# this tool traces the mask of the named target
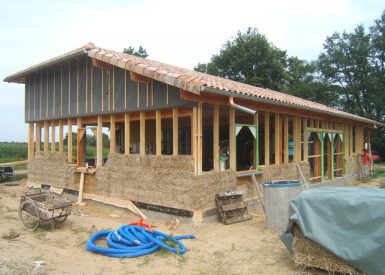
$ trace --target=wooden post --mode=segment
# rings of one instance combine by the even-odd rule
[[[59,120],[59,152],[62,153],[64,152],[64,148],[63,135],[63,121],[61,120]]]
[[[125,155],[129,155],[130,153],[130,115],[129,113],[125,113]]]
[[[266,112],[264,115],[264,140],[265,142],[264,147],[265,145],[264,150],[265,166],[268,166],[270,163],[270,145],[269,147],[270,125],[269,119],[270,117],[270,113]]]
[[[279,114],[275,114],[275,127],[274,131],[275,135],[275,164],[280,164],[281,162],[281,154],[280,149],[281,145],[280,140],[280,119]]]
[[[285,116],[284,119],[284,132],[283,136],[284,142],[284,163],[289,163],[289,153],[288,155],[289,149],[289,137],[288,139],[289,120],[288,116]]]
[[[97,160],[96,167],[101,167],[103,164],[103,138],[102,131],[103,125],[102,116],[98,116],[97,121],[98,125],[97,126]]]
[[[36,130],[35,128],[36,134],[36,151],[37,153],[40,152],[41,144],[41,126],[40,122],[36,122]]]
[[[173,108],[173,155],[178,155],[178,131],[178,110],[177,108]]]
[[[216,103],[213,107],[213,112],[214,110],[213,117],[213,165],[214,171],[219,171],[219,105],[217,104]]]
[[[78,167],[83,165],[84,155],[84,149],[83,134],[85,133],[85,129],[83,129],[82,119],[81,118],[77,118],[77,145],[76,149],[77,155],[77,165]]]
[[[344,125],[343,128],[343,142],[344,158],[350,157],[349,156],[349,130],[348,125]]]
[[[298,142],[298,121],[297,117],[294,117],[293,122],[293,144],[294,142],[293,149],[293,160],[295,163],[299,162],[298,157],[298,149],[299,145]]]
[[[51,152],[56,152],[56,148],[55,135],[55,121],[52,120],[51,123]]]
[[[49,125],[48,121],[44,121],[44,152],[49,152]]]
[[[113,153],[115,153],[116,149],[116,138],[115,115],[111,115],[110,118],[110,154]]]
[[[145,114],[144,112],[140,112],[140,155],[145,155],[146,140],[145,139]]]
[[[73,159],[72,148],[72,120],[70,119],[68,119],[68,123],[67,140],[68,141],[67,148],[67,154],[68,162],[71,163],[72,163]]]
[[[29,123],[28,126],[29,126],[28,137],[28,160],[30,161],[34,159],[34,123]]]
[[[161,124],[161,110],[156,110],[156,155],[159,156],[162,154],[161,149],[162,151],[161,144],[162,137]]]
[[[235,125],[235,110],[233,107],[229,107],[229,131],[230,159],[230,169],[234,171],[236,171],[237,167],[236,166],[236,144]]]
[[[259,142],[259,136],[258,138],[259,132],[259,115],[260,114],[256,113],[253,118],[253,122],[254,124],[257,128],[255,141],[253,145],[253,158],[255,166],[255,170],[258,170],[259,164],[259,151],[257,150]]]
[[[352,156],[353,154],[353,126],[350,125],[349,128],[350,141],[349,148],[349,156]]]
[[[197,163],[198,161],[197,170],[199,171],[197,171],[199,175],[202,174],[202,127],[202,121],[203,107],[203,103],[199,102],[198,104],[197,115],[197,140],[196,144],[197,148]]]
[[[196,123],[197,119],[197,107],[193,107],[192,109],[191,120],[191,142],[192,154],[194,161],[194,173],[197,174],[197,155],[196,142],[196,138],[197,132],[196,134],[197,127]]]
[[[304,153],[303,157],[303,161],[307,162],[308,160],[308,146],[307,129],[307,119],[304,119],[303,122],[303,144],[304,148],[303,149]]]

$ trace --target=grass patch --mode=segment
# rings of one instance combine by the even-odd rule
[[[27,179],[28,175],[27,173],[23,174],[19,174],[9,177],[5,178],[7,179],[2,180],[2,182],[13,182],[18,181],[23,179]]]

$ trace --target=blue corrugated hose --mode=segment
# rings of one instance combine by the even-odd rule
[[[94,233],[89,239],[86,245],[86,249],[91,252],[100,254],[111,257],[126,258],[143,256],[154,252],[162,248],[178,254],[184,254],[186,250],[185,246],[178,240],[185,239],[195,239],[195,235],[189,235],[171,236],[156,230],[153,230],[139,226],[131,225],[123,225],[117,230],[107,230]],[[104,247],[96,245],[95,242],[101,238],[105,238],[107,243],[108,247]],[[173,247],[165,243],[166,240],[171,240],[179,247],[177,248]]]

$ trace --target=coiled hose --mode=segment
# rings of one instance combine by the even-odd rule
[[[156,230],[154,230],[140,226],[132,225],[123,225],[117,230],[107,230],[94,233],[89,239],[86,245],[86,249],[91,252],[111,257],[123,258],[127,258],[143,256],[154,252],[162,248],[178,254],[184,254],[186,250],[185,246],[178,240],[185,239],[195,239],[195,235],[189,235],[171,236]],[[94,243],[101,238],[105,238],[108,247],[99,246]],[[171,240],[178,248],[173,247],[165,243],[166,240]]]

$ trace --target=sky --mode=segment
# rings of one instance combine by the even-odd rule
[[[200,62],[208,62],[213,54],[218,53],[223,44],[239,30],[244,31],[250,26],[258,28],[276,47],[287,51],[288,55],[307,60],[316,59],[323,49],[323,41],[334,32],[351,31],[358,25],[363,23],[366,28],[380,17],[385,7],[383,0],[330,0],[316,1],[308,0],[230,1],[204,0],[182,1],[164,0],[160,1],[142,0],[78,1],[44,0],[3,0],[0,4],[0,80],[11,74],[35,64],[82,46],[92,41],[97,46],[121,52],[125,47],[142,45],[149,54],[149,59],[191,69]],[[0,141],[27,141],[27,126],[24,120],[24,85],[8,83],[0,81]]]

